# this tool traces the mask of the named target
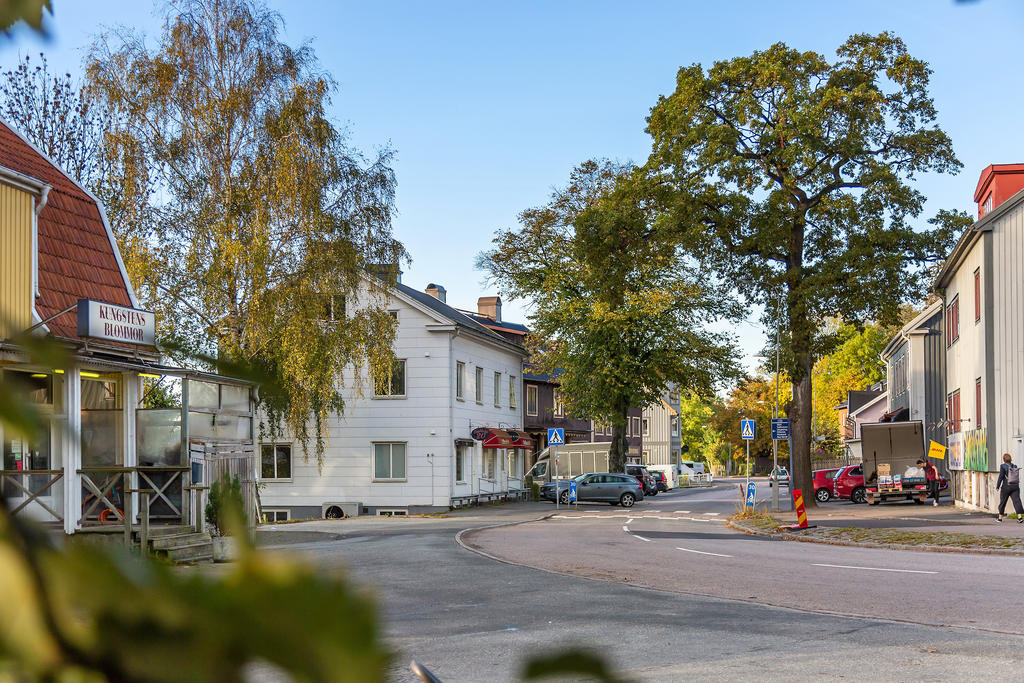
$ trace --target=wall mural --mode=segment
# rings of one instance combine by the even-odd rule
[[[985,427],[972,430],[967,430],[964,434],[965,445],[964,466],[966,470],[985,472],[989,471],[989,462],[987,444],[986,431]]]

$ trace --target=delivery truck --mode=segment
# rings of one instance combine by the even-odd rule
[[[861,436],[864,483],[867,503],[874,505],[887,500],[912,500],[923,505],[927,497],[924,472],[917,462],[926,458],[924,428],[922,421],[892,423],[869,423],[861,425]]]
[[[608,472],[609,455],[611,442],[598,442],[596,443],[571,443],[557,447],[557,469],[554,460],[555,447],[548,447],[538,454],[537,461],[527,474],[535,483],[542,484],[558,479],[569,479],[583,473],[598,472]]]

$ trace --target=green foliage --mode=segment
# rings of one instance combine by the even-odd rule
[[[183,574],[158,562],[130,555],[118,548],[69,543],[60,551],[10,518],[0,504],[0,580],[7,598],[0,602],[0,676],[21,680],[91,680],[216,681],[244,679],[251,667],[274,666],[300,680],[384,681],[390,655],[382,643],[374,605],[365,594],[355,592],[337,577],[320,577],[314,570],[282,557],[259,554],[245,548],[242,557],[224,576],[212,577],[197,573]]]
[[[590,680],[602,683],[618,683],[622,680],[612,672],[604,659],[599,655],[583,650],[576,649],[547,655],[541,655],[535,658],[525,666],[521,678],[526,681],[540,680],[554,677],[564,680],[570,678],[574,680]]]
[[[651,209],[652,188],[632,177],[633,168],[608,162],[588,161],[573,171],[567,186],[554,192],[548,204],[520,213],[520,228],[500,231],[494,241],[495,247],[481,256],[481,263],[506,297],[532,300],[530,345],[535,366],[541,373],[561,369],[560,388],[570,414],[582,414],[612,423],[614,431],[610,468],[621,472],[624,463],[626,422],[629,407],[657,402],[672,382],[687,390],[707,392],[734,369],[734,353],[726,335],[708,332],[709,321],[737,314],[730,298],[680,253],[672,227],[657,220]]]
[[[232,520],[240,519],[244,515],[241,485],[238,477],[229,478],[223,477],[211,485],[205,512],[206,522],[211,526],[214,535],[219,536],[224,535],[232,526]]]
[[[381,280],[364,275],[372,263],[398,264],[406,255],[391,233],[395,183],[390,149],[368,160],[351,147],[328,113],[334,82],[322,71],[309,44],[292,47],[281,41],[282,19],[255,0],[178,0],[167,4],[162,33],[151,42],[123,27],[96,39],[86,60],[90,86],[115,116],[103,153],[117,162],[107,183],[119,191],[103,196],[131,279],[147,306],[160,316],[164,345],[183,363],[204,355],[244,364],[276,379],[259,393],[271,438],[283,423],[304,447],[313,441],[319,461],[324,449],[322,421],[345,408],[338,379],[343,368],[355,368],[355,382],[361,387],[368,373],[391,367],[393,325],[385,309],[387,292]]]
[[[743,378],[736,384],[725,401],[725,405],[716,413],[715,425],[729,445],[729,451],[734,461],[738,462],[745,458],[747,444],[739,438],[740,420],[745,418],[754,419],[756,423],[755,439],[750,442],[751,460],[756,456],[768,456],[772,454],[771,424],[776,398],[776,382],[773,376],[755,375]],[[787,378],[783,376],[779,382],[779,416],[786,417],[786,406],[791,396]],[[789,455],[788,442],[779,442],[779,461],[785,461]]]
[[[854,325],[841,324],[836,334],[839,343],[833,352],[820,358],[816,363],[813,372],[814,433],[828,437],[834,434],[838,436],[843,429],[836,406],[846,400],[848,391],[863,390],[886,377],[886,370],[880,359],[881,352],[894,332],[895,328],[886,328],[876,324],[869,324],[858,330]]]
[[[43,24],[44,11],[52,14],[52,7],[51,0],[4,0],[0,5],[0,32],[9,37],[11,31],[17,23],[24,22],[36,32],[45,36],[47,32]]]
[[[531,482],[530,486],[531,494],[531,500],[534,502],[540,502],[540,484],[536,482]]]
[[[833,342],[825,320],[839,312],[849,322],[895,321],[902,303],[921,299],[930,281],[926,266],[942,260],[966,217],[943,211],[931,221],[931,230],[915,224],[925,198],[910,184],[919,172],[956,172],[960,167],[949,138],[936,124],[937,111],[929,94],[930,68],[909,54],[902,40],[891,33],[853,35],[837,49],[834,60],[814,52],[800,52],[780,43],[748,56],[718,62],[706,70],[697,64],[678,70],[675,93],[660,99],[647,121],[654,147],[647,168],[649,175],[670,190],[664,208],[691,254],[734,285],[747,299],[764,305],[768,329],[782,329],[782,365],[793,382],[792,429],[799,486],[810,484],[809,454],[811,431],[811,373],[814,362]]]

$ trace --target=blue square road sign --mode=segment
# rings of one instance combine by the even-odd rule
[[[756,421],[752,419],[741,419],[741,438],[745,440],[752,440],[755,438],[756,428]]]
[[[549,446],[552,445],[565,445],[564,428],[549,428],[547,432],[547,438]]]
[[[788,440],[790,437],[790,423],[788,418],[773,418],[771,422],[773,440]]]

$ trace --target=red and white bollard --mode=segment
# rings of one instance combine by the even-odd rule
[[[794,489],[792,493],[794,502],[794,507],[797,513],[798,524],[794,525],[785,525],[781,528],[792,530],[796,530],[814,528],[815,525],[808,525],[806,513],[802,493],[800,489]]]

